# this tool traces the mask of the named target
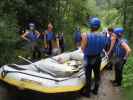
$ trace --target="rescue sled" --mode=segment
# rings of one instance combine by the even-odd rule
[[[16,87],[19,88],[27,90],[31,90],[43,93],[59,93],[70,92],[79,91],[85,84],[85,78],[84,69],[83,64],[84,66],[83,59],[83,53],[80,51],[82,50],[78,50],[71,52],[67,52],[50,58],[44,59],[41,60],[33,63],[32,62],[28,62],[31,64],[25,65],[12,64],[10,65],[5,65],[0,68],[0,80],[4,81],[6,83]],[[102,57],[101,70],[106,66],[108,62],[108,58],[105,52],[103,52]],[[24,58],[23,58],[23,59],[27,60]]]

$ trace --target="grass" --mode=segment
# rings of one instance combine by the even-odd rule
[[[126,64],[124,67],[124,72],[123,79],[124,77],[123,82],[123,90],[124,100],[133,100],[133,53],[130,54],[132,55],[130,55]],[[132,43],[131,41],[129,45],[132,47],[132,51],[133,49]]]
[[[123,100],[133,100],[133,87],[127,87],[129,88],[124,88],[123,91]]]

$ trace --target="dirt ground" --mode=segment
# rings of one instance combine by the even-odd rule
[[[0,87],[0,100],[123,100],[122,95],[121,88],[119,87],[113,87],[111,83],[110,84],[110,80],[111,80],[113,76],[112,77],[112,72],[110,71],[104,71],[101,76],[101,83],[99,91],[99,95],[97,96],[92,95],[91,98],[87,98],[77,94],[78,93],[64,94],[60,94],[50,95],[42,94],[27,92],[18,92],[18,91],[14,94],[13,95],[10,91],[10,93],[7,93],[8,89],[4,88],[1,84]]]
[[[105,71],[102,73],[101,82],[101,83],[99,91],[99,95],[96,96],[92,95],[92,97],[88,99],[88,98],[81,97],[79,100],[123,100],[122,97],[122,92],[120,87],[113,87],[111,83],[110,84],[110,80],[114,79],[113,78],[113,72],[111,71]]]

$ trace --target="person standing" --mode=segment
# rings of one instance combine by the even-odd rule
[[[93,18],[91,18],[89,23],[91,28],[91,32],[87,34],[82,36],[81,48],[84,54],[85,64],[85,70],[86,80],[86,84],[84,88],[83,87],[83,91],[85,89],[86,91],[82,94],[88,97],[90,97],[91,88],[92,74],[92,69],[94,73],[94,84],[95,82],[94,87],[91,93],[98,94],[99,85],[100,81],[100,69],[101,61],[102,57],[101,59],[101,54],[104,48],[106,47],[107,39],[106,35],[105,35],[98,31],[100,27],[101,23],[100,19],[96,17]]]
[[[61,51],[61,53],[63,53],[65,48],[64,37],[64,33],[62,32],[63,33],[59,33],[56,35],[57,43],[57,44]]]
[[[115,80],[112,81],[113,85],[116,86],[121,86],[122,81],[123,77],[122,78],[123,68],[127,60],[130,53],[131,53],[131,49],[128,44],[128,41],[127,40],[123,38],[124,30],[122,27],[119,27],[114,29],[114,33],[116,34],[117,40],[116,41],[114,53],[115,53],[115,65],[114,63],[115,71]]]
[[[116,35],[114,33],[114,29],[111,27],[109,27],[106,32],[107,33],[105,33],[108,39],[108,42],[106,46],[105,50],[107,53],[109,58],[109,62],[107,66],[108,66],[107,69],[112,70],[113,63],[114,55],[114,51],[113,53],[116,41]]]
[[[48,25],[47,33],[46,37],[47,36],[46,38],[47,40],[48,54],[51,55],[52,54],[52,50],[53,46],[52,48],[53,42],[55,40],[55,36],[53,32],[53,26],[50,22]]]
[[[81,36],[80,27],[77,27],[75,32],[74,35],[74,41],[76,49],[78,49],[80,47],[81,43]]]
[[[21,36],[25,41],[26,39],[27,43],[29,46],[32,52],[32,59],[34,59],[38,57],[39,59],[41,55],[41,53],[38,46],[37,42],[39,38],[40,34],[35,28],[35,24],[33,23],[29,23],[29,29],[25,31],[26,32],[21,35]]]

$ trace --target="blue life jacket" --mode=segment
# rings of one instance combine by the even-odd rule
[[[36,33],[32,32],[28,32],[27,36],[28,40],[29,38],[31,42],[36,41],[38,38]]]
[[[54,40],[54,33],[52,32],[48,32],[47,35],[47,40],[49,41]]]
[[[115,46],[115,50],[114,50],[116,57],[123,58],[125,56],[126,52],[124,48],[123,49],[121,45],[123,42],[128,44],[128,41],[124,39],[117,39],[116,45]]]
[[[64,35],[62,34],[58,34],[57,38],[62,41],[64,40]]]
[[[76,31],[74,35],[74,39],[76,43],[79,43],[81,40],[81,32],[80,31]]]
[[[65,47],[64,40],[64,35],[62,34],[58,34],[57,33],[56,38],[59,39],[59,43],[60,47],[64,48]]]
[[[108,40],[107,39],[106,35],[104,34],[99,33],[95,34],[96,33],[90,33],[87,38],[88,42],[88,44],[84,51],[84,55],[86,55],[91,56],[100,54],[102,51],[106,46]]]

